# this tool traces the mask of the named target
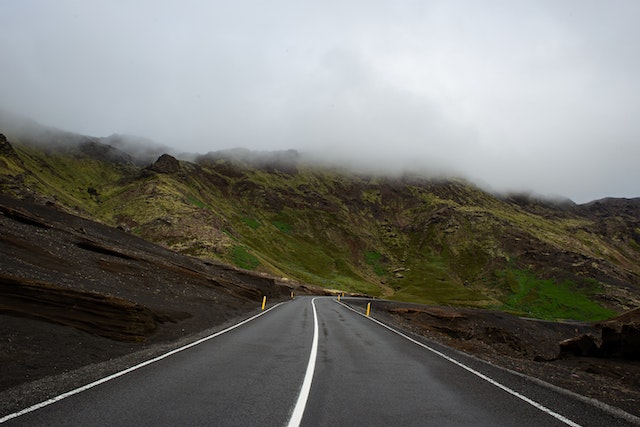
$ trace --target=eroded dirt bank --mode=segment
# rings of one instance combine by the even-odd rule
[[[17,200],[0,195],[0,396],[7,397],[9,390],[24,384],[74,370],[80,367],[114,360],[125,355],[141,352],[141,357],[174,345],[176,341],[259,311],[263,295],[270,303],[289,298],[292,289],[298,294],[321,291],[298,284],[256,274],[209,261],[180,255],[140,239],[130,233],[64,213],[50,206]],[[39,394],[37,390],[32,390],[31,395]]]

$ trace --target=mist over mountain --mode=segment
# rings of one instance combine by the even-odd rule
[[[385,174],[322,164],[294,150],[259,152],[243,149],[222,150],[182,157],[161,152],[163,147],[145,140],[115,135],[104,138],[83,136],[36,125],[28,121],[29,126],[0,127],[7,137],[2,146],[0,190],[9,195],[51,203],[59,208],[121,228],[185,254],[218,260],[241,268],[324,287],[407,301],[499,308],[537,317],[602,318],[638,305],[640,296],[640,199],[609,198],[578,205],[565,198],[547,197],[525,192],[494,194],[459,178],[433,177],[412,173]]]
[[[567,195],[554,191],[545,194],[533,190],[534,184],[528,186],[510,185],[493,186],[482,179],[472,176],[466,171],[452,169],[445,160],[441,165],[434,161],[425,162],[421,157],[412,158],[408,156],[401,162],[396,155],[374,155],[370,152],[347,148],[348,154],[341,150],[334,151],[312,148],[302,151],[290,148],[281,150],[252,150],[244,147],[226,148],[203,153],[185,151],[178,140],[173,146],[162,144],[148,138],[140,136],[114,133],[105,137],[86,136],[44,125],[32,119],[5,109],[0,109],[0,125],[6,135],[19,135],[20,140],[45,147],[50,145],[67,146],[80,143],[100,142],[130,156],[130,160],[139,166],[143,166],[153,162],[161,155],[167,153],[183,160],[192,161],[208,157],[223,157],[236,162],[257,165],[270,162],[299,163],[318,166],[338,171],[365,175],[393,177],[412,176],[436,179],[463,179],[499,197],[506,195],[513,195],[563,203],[574,201]],[[583,200],[579,203],[587,203],[593,199]]]
[[[296,150],[328,163],[386,173],[400,173],[408,169],[428,176],[460,176],[498,192],[526,191],[564,196],[581,203],[606,197],[637,197],[640,171],[636,164],[640,126],[635,117],[640,86],[640,57],[633,47],[640,42],[640,32],[634,19],[640,12],[637,2],[617,1],[614,8],[605,3],[570,0],[562,2],[524,0],[516,3],[433,0],[425,3],[412,1],[298,4],[289,0],[220,5],[203,2],[113,4],[91,5],[65,0],[55,4],[36,0],[8,4],[0,18],[7,37],[0,41],[3,54],[0,107],[20,112],[50,125],[88,135],[106,136],[114,133],[144,136],[181,152],[199,153],[244,147],[254,151]],[[118,31],[104,30],[104,21]]]

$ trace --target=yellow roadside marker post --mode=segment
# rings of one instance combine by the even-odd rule
[[[341,297],[340,293],[339,295],[338,293],[338,299],[336,300],[340,301]]]
[[[370,301],[367,305],[366,312],[366,316],[369,317],[370,315],[370,311],[371,305]]]
[[[294,299],[294,291],[291,291],[291,299]]]
[[[267,297],[265,296],[263,296],[262,305],[262,310],[264,310],[266,305],[266,301]]]

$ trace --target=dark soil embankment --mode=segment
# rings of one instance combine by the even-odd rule
[[[46,283],[17,279],[0,275],[0,312],[8,314],[72,327],[85,332],[120,341],[143,341],[154,332],[159,324],[166,322],[175,322],[191,317],[189,313],[182,312],[164,313],[155,313],[146,307],[123,299],[91,292],[77,291],[63,288]]]
[[[16,200],[0,194],[0,396],[4,399],[10,395],[9,390],[26,383],[71,371],[80,367],[114,360],[125,355],[140,352],[151,355],[153,348],[171,346],[181,339],[259,311],[263,295],[267,296],[269,303],[288,298],[293,288],[298,294],[309,292],[309,288],[205,260],[183,256],[143,240],[129,233],[64,213],[51,206]],[[34,402],[15,397],[10,403],[0,402],[0,413]],[[24,399],[36,399],[39,391],[33,389]]]

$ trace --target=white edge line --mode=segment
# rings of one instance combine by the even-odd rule
[[[404,338],[426,349],[473,374],[497,387],[529,404],[568,425],[574,427],[581,427],[581,425],[555,412],[543,405],[529,398],[506,386],[453,358],[431,347],[416,340],[393,328],[369,316],[368,319],[378,324]],[[360,316],[367,318],[364,314],[341,302],[337,302]]]
[[[14,413],[12,413],[0,418],[0,424],[25,414],[47,406],[71,396],[87,390],[101,384],[119,377],[138,369],[156,362],[182,351],[200,344],[206,341],[221,335],[253,320],[263,315],[282,304],[281,302],[268,309],[225,329],[186,345],[168,352],[149,360],[140,363],[131,367],[95,381],[39,403]]]
[[[317,312],[315,304],[317,298],[313,298],[311,302],[314,318],[314,331],[312,345],[305,375],[301,389],[299,393],[298,398],[290,419],[287,425],[289,427],[298,427],[302,420],[310,391],[316,363],[318,343],[318,323]]]

